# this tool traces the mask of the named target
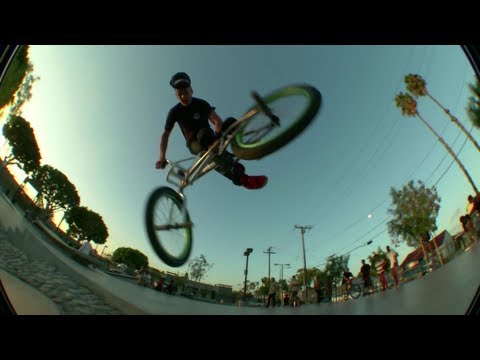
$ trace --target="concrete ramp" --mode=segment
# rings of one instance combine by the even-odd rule
[[[0,269],[0,279],[12,305],[17,315],[61,315],[62,313],[55,303],[40,292],[21,280],[11,275],[2,269]]]
[[[267,308],[256,308],[207,303],[178,296],[173,296],[137,285],[134,281],[113,276],[98,269],[83,266],[52,244],[40,230],[23,218],[21,210],[16,208],[0,193],[0,212],[4,233],[8,238],[9,242],[26,253],[40,258],[59,269],[75,282],[84,286],[103,299],[107,303],[126,314],[183,315],[406,315],[464,315],[475,296],[480,283],[480,252],[478,244],[439,269],[419,279],[387,291],[345,302],[304,305],[297,308],[285,307]],[[10,286],[11,299],[14,304],[27,298],[22,293],[21,287]],[[31,293],[28,297],[28,301],[33,303],[42,298],[41,294]]]

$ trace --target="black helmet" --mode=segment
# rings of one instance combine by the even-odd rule
[[[190,86],[191,81],[189,75],[184,72],[179,72],[172,76],[172,77],[170,81],[170,84],[173,88],[178,89],[184,89]]]

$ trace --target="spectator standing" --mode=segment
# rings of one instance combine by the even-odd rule
[[[468,203],[467,210],[468,214],[472,215],[477,212],[480,208],[480,194],[477,194],[475,197],[471,195],[469,195],[467,199],[469,204]]]
[[[391,249],[390,246],[386,246],[387,254],[388,257],[390,262],[392,274],[393,278],[395,282],[395,286],[398,287],[399,283],[398,276],[398,253],[394,250]]]
[[[160,276],[160,277],[155,284],[154,288],[158,291],[162,291],[165,278],[162,276]]]
[[[332,300],[332,281],[330,276],[327,276],[326,281],[325,287],[325,291],[326,301],[331,302]]]
[[[291,306],[295,306],[294,307],[299,305],[298,300],[298,295],[299,285],[295,275],[293,275],[290,281],[290,286],[289,284],[291,295],[290,302],[291,300]]]
[[[470,214],[466,214],[460,217],[460,222],[462,223],[463,231],[464,229],[464,234],[467,235],[470,241],[470,246],[474,244],[478,239],[478,236],[476,231],[472,220]]]
[[[380,280],[381,286],[381,291],[385,291],[388,287],[385,277],[385,272],[386,264],[387,264],[386,260],[382,258],[377,254],[376,253],[374,257],[375,261],[375,267]]]
[[[472,221],[473,226],[477,234],[477,236],[480,235],[480,194],[476,194],[475,196],[470,195],[468,196],[468,200],[469,204],[467,208],[467,213],[469,214]]]
[[[371,294],[374,292],[373,287],[373,286],[370,275],[371,270],[371,266],[370,265],[366,263],[364,259],[361,260],[362,265],[360,270],[364,281],[364,288],[363,295]]]
[[[272,277],[270,281],[269,291],[268,296],[266,307],[270,307],[270,303],[272,303],[272,307],[275,307],[275,301],[276,303],[275,296],[276,298],[277,285],[275,281],[275,278]]]

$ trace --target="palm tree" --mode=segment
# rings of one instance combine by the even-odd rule
[[[476,194],[480,193],[468,172],[464,166],[450,147],[445,141],[430,125],[419,113],[417,109],[417,103],[415,99],[409,94],[403,93],[399,93],[395,98],[396,106],[402,109],[402,115],[411,117],[418,116],[423,123],[430,129],[437,138],[444,146],[457,163],[467,178],[474,190]]]
[[[453,123],[454,123],[465,133],[468,138],[474,145],[480,153],[480,146],[470,133],[458,119],[450,113],[450,111],[444,107],[432,96],[431,96],[426,87],[426,82],[420,75],[416,74],[409,74],[405,76],[404,80],[407,86],[407,90],[416,98],[420,96],[427,96],[437,104],[449,117]]]
[[[480,128],[480,84],[477,77],[474,85],[469,84],[470,91],[474,95],[469,98],[469,103],[467,109],[467,113],[470,119],[475,127]]]

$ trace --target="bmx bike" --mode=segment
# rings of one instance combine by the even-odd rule
[[[350,297],[353,299],[357,299],[362,294],[362,290],[359,284],[347,283],[346,289],[344,290],[343,291],[343,296],[344,300],[348,300],[349,296]]]
[[[200,155],[191,157],[174,162],[168,161],[167,182],[176,186],[178,191],[166,186],[158,187],[149,195],[146,206],[145,219],[146,231],[151,245],[156,253],[165,264],[172,267],[182,266],[189,258],[192,247],[192,230],[193,224],[188,213],[184,189],[212,170],[216,169],[221,171],[240,159],[246,160],[259,159],[276,151],[290,142],[302,132],[312,121],[319,111],[321,102],[321,94],[317,89],[309,85],[291,85],[279,89],[262,98],[256,91],[251,94],[256,103],[246,113],[227,128],[207,151]],[[193,165],[187,167],[184,163],[193,161]],[[225,151],[230,146],[232,153]]]

